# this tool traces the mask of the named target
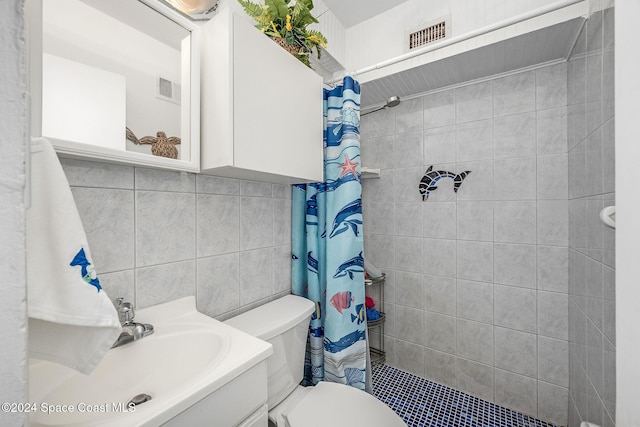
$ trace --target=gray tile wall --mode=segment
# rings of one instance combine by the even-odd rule
[[[599,212],[603,207],[615,204],[614,149],[614,8],[591,14],[568,63],[569,216],[570,220],[569,255],[569,338],[570,382],[569,427],[578,427],[583,420],[607,427],[614,426],[615,417],[615,247],[615,232],[599,221]]]
[[[387,273],[385,308],[387,315],[385,347],[389,364],[545,420],[566,425],[569,378],[568,311],[568,258],[569,229],[567,127],[567,63],[562,63],[429,94],[403,102],[397,107],[361,117],[362,165],[381,169],[381,178],[363,180],[365,255]],[[442,179],[424,203],[417,186],[429,165],[453,172],[472,171],[455,194],[452,179]]]
[[[198,309],[205,314],[222,319],[290,292],[291,186],[183,173],[66,159],[61,159],[79,210],[102,286],[112,299],[122,296],[140,308],[191,295],[196,296]]]

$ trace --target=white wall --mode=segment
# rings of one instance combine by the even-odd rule
[[[0,358],[0,402],[26,402],[26,317],[25,252],[23,191],[25,179],[24,157],[25,153],[24,137],[27,127],[24,79],[24,60],[25,50],[23,28],[24,24],[22,6],[23,0],[1,0],[0,5],[0,49],[2,60],[0,64],[0,134],[0,216],[0,275],[2,296],[0,300],[0,337],[3,349]],[[0,412],[0,425],[16,426],[25,424],[26,419],[22,414]]]
[[[615,16],[615,35],[616,51],[615,60],[616,160],[617,212],[616,249],[617,256],[616,263],[616,286],[617,391],[617,401],[616,424],[623,427],[640,426],[640,414],[638,407],[640,392],[640,312],[638,308],[640,300],[640,269],[638,245],[640,238],[640,194],[637,189],[640,178],[640,128],[638,124],[638,108],[637,103],[640,98],[640,82],[637,77],[640,72],[640,61],[637,54],[640,29],[637,24],[637,18],[640,14],[640,1],[616,1]]]
[[[320,31],[327,39],[327,50],[332,57],[341,64],[344,65],[346,60],[346,30],[344,26],[337,17],[326,5],[322,0],[315,0],[312,14],[318,19],[319,23],[309,27]]]
[[[410,0],[390,10],[346,30],[346,67],[349,72],[378,63],[405,53],[406,37],[409,32],[419,29],[420,25],[428,23],[447,15],[451,15],[451,36],[457,36],[557,2],[559,0],[522,0],[516,1],[494,0]]]

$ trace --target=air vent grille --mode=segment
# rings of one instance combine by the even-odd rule
[[[440,40],[446,37],[446,20],[414,32],[409,34],[409,48],[410,50],[438,40]]]
[[[170,80],[160,76],[156,76],[156,97],[163,100],[171,102],[177,104],[181,104],[181,85]]]
[[[172,98],[173,88],[173,84],[172,82],[161,77],[159,79],[159,86],[158,90],[160,95],[168,98]]]

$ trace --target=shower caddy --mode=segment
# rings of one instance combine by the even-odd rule
[[[368,336],[371,361],[372,365],[380,364],[384,363],[386,354],[384,348],[384,326],[386,315],[382,310],[384,306],[384,291],[385,275],[383,272],[381,277],[365,279],[365,291],[366,295],[374,299],[380,315],[379,319],[373,320],[367,320]]]

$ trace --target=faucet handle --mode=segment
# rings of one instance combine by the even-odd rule
[[[119,298],[116,300],[117,306],[117,310],[120,322],[122,325],[128,324],[132,322],[135,316],[135,312],[133,306],[130,302],[124,302],[124,298]]]

